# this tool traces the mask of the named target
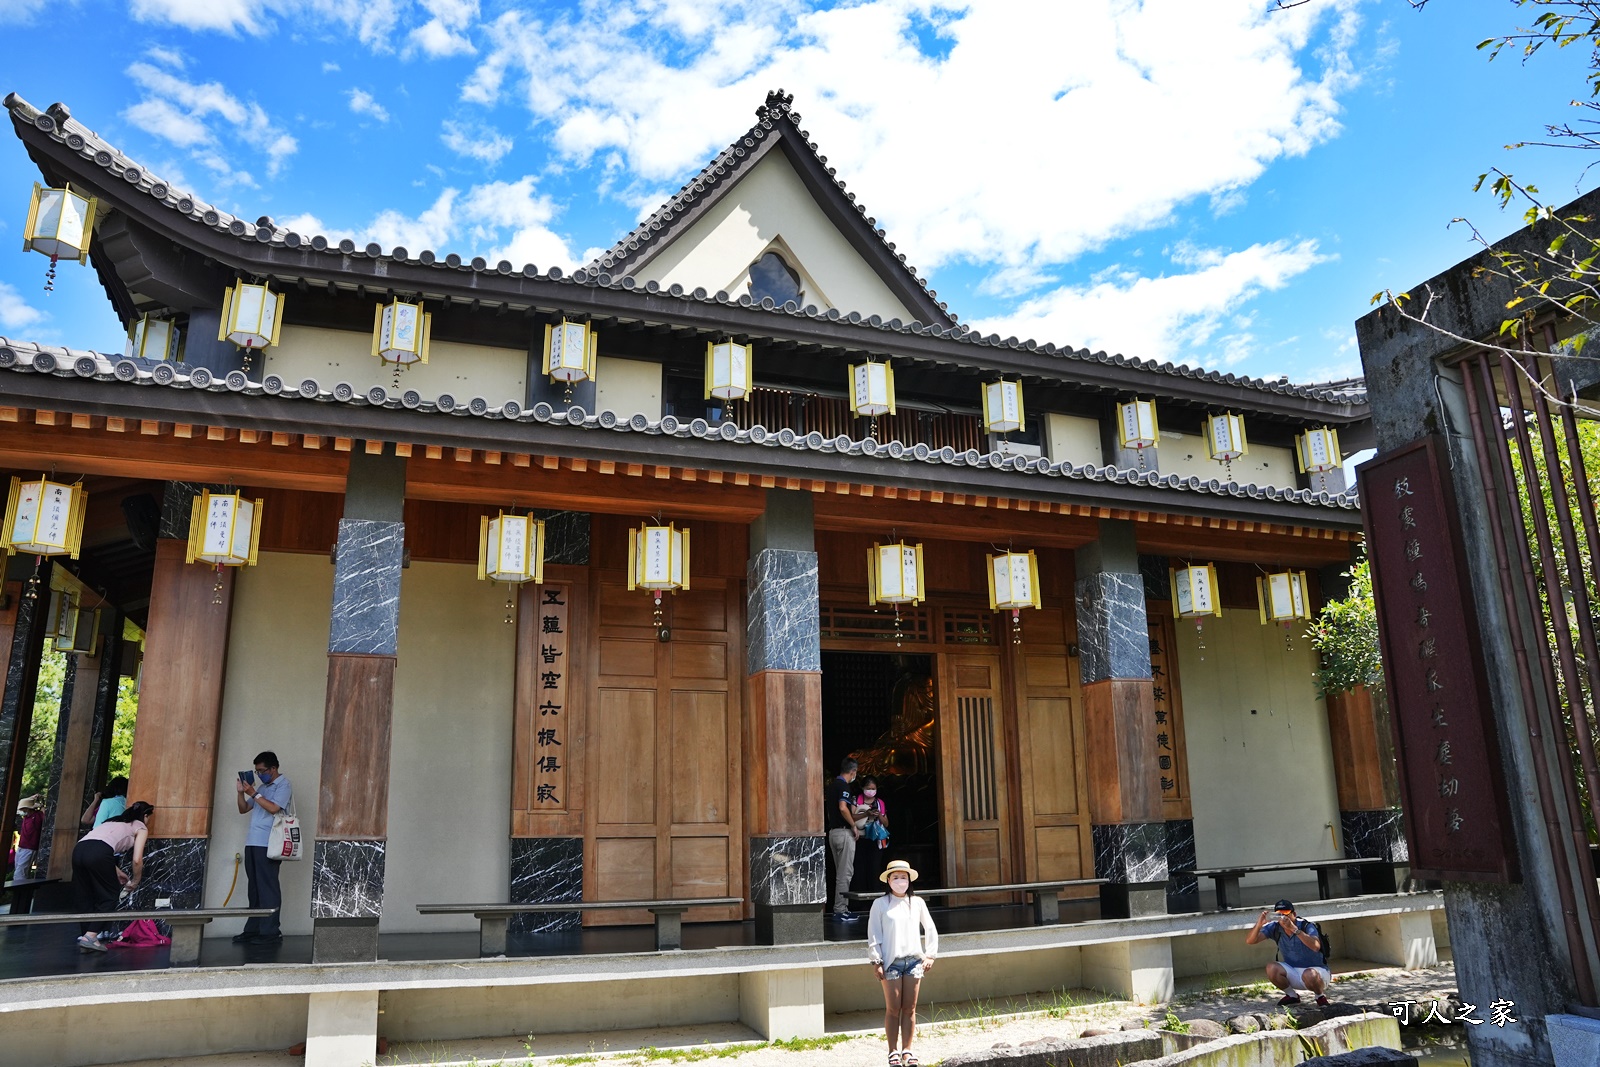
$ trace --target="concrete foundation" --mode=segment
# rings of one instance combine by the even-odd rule
[[[823,972],[821,968],[803,968],[790,970],[749,972],[739,975],[739,1020],[770,1040],[815,1037],[824,1035],[823,988]]]
[[[1083,983],[1087,986],[1120,996],[1138,1003],[1151,1003],[1171,999],[1174,989],[1173,963],[1170,938],[1155,938],[1146,940],[1117,942],[1085,946],[1081,951]]]
[[[1555,1067],[1589,1067],[1600,1062],[1600,1020],[1579,1016],[1558,1014],[1547,1016],[1544,1021]]]
[[[1411,969],[1427,968],[1437,964],[1438,958],[1433,923],[1429,913],[1403,913],[1348,920],[1329,927],[1336,953],[1342,956]]]
[[[306,1027],[305,1067],[360,1067],[375,1062],[377,1055],[378,992],[374,990],[354,990],[310,994]]]

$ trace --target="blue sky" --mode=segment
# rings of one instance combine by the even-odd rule
[[[1264,0],[985,0],[966,4],[895,0],[813,4],[792,0],[613,0],[609,3],[359,0],[0,0],[1,86],[42,107],[55,101],[173,185],[245,218],[266,214],[301,231],[571,268],[614,241],[750,123],[768,88],[786,87],[820,150],[954,311],[983,330],[1307,382],[1359,372],[1352,327],[1375,291],[1421,281],[1474,251],[1459,215],[1496,239],[1521,221],[1470,189],[1479,172],[1501,165],[1562,203],[1578,192],[1584,157],[1546,149],[1503,150],[1569,115],[1568,101],[1582,93],[1586,53],[1488,61],[1476,43],[1520,24],[1510,0],[1435,0],[1419,13],[1402,0],[1316,0],[1283,13]],[[0,335],[116,351],[122,334],[90,271],[64,266],[55,293],[43,293],[44,258],[19,251],[28,190],[39,175],[7,129],[0,155]]]

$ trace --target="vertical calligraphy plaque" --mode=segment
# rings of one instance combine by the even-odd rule
[[[1153,687],[1152,702],[1157,748],[1157,770],[1158,784],[1163,801],[1177,801],[1184,795],[1179,754],[1181,733],[1172,666],[1173,654],[1173,635],[1169,610],[1164,613],[1147,611],[1147,626]]]
[[[1413,872],[1423,878],[1501,882],[1518,881],[1518,864],[1481,647],[1479,628],[1461,534],[1461,518],[1447,470],[1442,469],[1443,439],[1433,434],[1362,465],[1357,475],[1371,563],[1383,662],[1390,703]]]
[[[533,724],[533,792],[531,809],[536,812],[556,813],[568,811],[567,758],[570,736],[568,728],[570,585],[552,583],[537,587],[534,600],[537,616],[533,635],[537,706]]]

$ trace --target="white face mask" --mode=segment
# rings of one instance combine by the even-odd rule
[[[892,892],[896,895],[902,896],[906,894],[909,888],[910,882],[909,877],[903,874],[896,874],[891,876],[888,883]]]
[[[863,796],[870,799],[876,796],[877,791],[874,789],[868,789],[863,791]]]

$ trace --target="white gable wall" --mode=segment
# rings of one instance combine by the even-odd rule
[[[678,283],[688,291],[701,286],[710,294],[722,290],[735,297],[748,291],[748,266],[779,239],[783,247],[777,250],[802,274],[803,300],[825,310],[830,307],[909,322],[915,318],[826,216],[781,151],[774,148],[743,177],[706,214],[632,275],[640,281],[656,280],[663,288]]]

